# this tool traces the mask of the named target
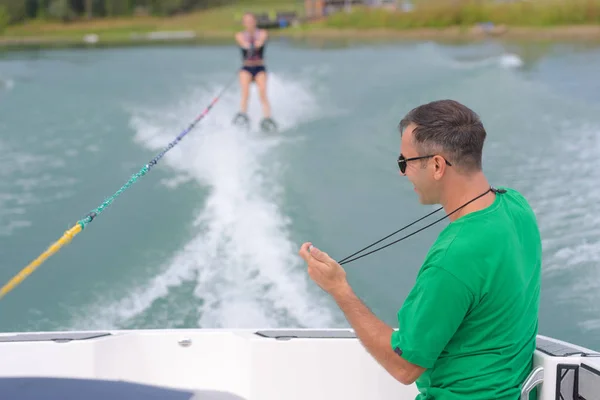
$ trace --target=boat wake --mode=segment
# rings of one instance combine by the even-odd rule
[[[175,171],[176,177],[163,183],[171,189],[185,182],[197,184],[203,193],[198,199],[199,210],[192,220],[192,238],[164,263],[159,273],[145,278],[142,283],[122,293],[99,299],[86,313],[89,317],[77,318],[76,329],[96,327],[109,328],[150,328],[179,327],[226,328],[294,326],[299,327],[329,327],[337,324],[326,297],[309,279],[297,254],[298,246],[290,237],[289,219],[281,210],[283,185],[281,173],[286,165],[278,160],[277,149],[294,139],[284,137],[286,132],[307,120],[318,116],[322,111],[305,84],[270,74],[269,93],[274,115],[280,128],[280,135],[264,135],[255,130],[249,133],[233,128],[231,121],[238,109],[239,95],[236,90],[226,93],[211,111],[184,140],[180,145],[173,148],[161,161]],[[181,121],[192,121],[221,88],[212,87],[202,89],[183,98],[180,104],[164,110],[149,107],[134,111],[130,121],[136,132],[135,140],[148,149],[158,151],[173,139],[173,126],[181,126]],[[262,114],[256,93],[251,93],[249,112],[255,129]]]

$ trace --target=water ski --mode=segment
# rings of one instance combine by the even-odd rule
[[[249,129],[250,122],[249,118],[246,114],[239,112],[241,113],[236,114],[236,115],[232,121],[234,125],[244,128]]]
[[[268,133],[277,132],[277,126],[275,122],[272,118],[265,118],[261,121],[260,125],[262,132]]]

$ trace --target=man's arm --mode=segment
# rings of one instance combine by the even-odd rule
[[[474,303],[475,297],[470,288],[460,279],[445,269],[429,263],[422,266],[415,283],[398,314],[399,330],[395,331],[380,320],[357,298],[347,281],[345,270],[326,253],[316,248],[308,241],[301,246],[299,253],[307,263],[307,271],[310,277],[314,281],[335,300],[359,338],[362,344],[375,360],[396,379],[405,384],[411,384],[429,368],[433,367]],[[466,261],[460,258],[461,264]]]
[[[409,362],[393,351],[391,344],[391,338],[393,329],[375,316],[368,308],[355,294],[349,285],[346,285],[341,289],[332,294],[332,296],[346,317],[361,342],[366,349],[376,360],[383,367],[397,380],[406,385],[412,384],[426,369]]]

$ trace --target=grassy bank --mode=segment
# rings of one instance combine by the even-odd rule
[[[338,12],[318,21],[308,22],[296,27],[271,31],[273,36],[328,38],[354,38],[359,39],[380,38],[443,39],[478,38],[495,35],[511,38],[570,39],[600,39],[600,0],[544,0],[507,2],[503,3],[486,0],[419,0],[412,12],[384,9],[372,9],[354,6],[350,12]],[[99,44],[110,45],[154,42],[144,36],[150,32],[165,31],[187,31],[193,35],[185,38],[161,39],[162,42],[190,42],[221,38],[231,40],[233,33],[240,28],[239,19],[244,11],[260,12],[297,11],[299,15],[303,14],[303,4],[296,1],[270,4],[262,1],[217,8],[171,17],[160,17],[146,16],[84,20],[68,23],[41,21],[29,21],[23,24],[8,27],[0,37],[0,45],[30,45],[45,46],[81,44],[84,36],[90,34],[98,35]],[[489,22],[493,24],[485,26],[479,24]]]
[[[328,28],[382,29],[444,28],[458,26],[471,26],[475,24],[489,22],[499,25],[526,27],[552,27],[570,25],[600,25],[600,0],[552,0],[518,1],[504,2],[489,0],[420,0],[412,12],[393,12],[383,9],[368,9],[364,7],[354,7],[350,13],[342,12],[331,16],[322,24]]]
[[[119,36],[157,31],[193,31],[197,33],[210,32],[221,32],[228,35],[240,29],[240,19],[244,11],[273,13],[276,9],[268,6],[247,6],[227,6],[170,17],[144,16],[104,18],[89,20],[83,19],[69,23],[56,22],[41,20],[31,21],[21,24],[7,27],[0,37],[8,38],[13,37],[31,37],[35,36],[72,37],[93,33],[101,35]],[[299,11],[297,3],[284,4],[282,9]]]

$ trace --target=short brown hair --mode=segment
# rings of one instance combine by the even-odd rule
[[[450,162],[466,172],[478,171],[482,169],[482,152],[486,134],[484,127],[479,117],[473,110],[454,100],[438,100],[417,107],[408,112],[399,124],[401,135],[410,123],[417,125],[413,132],[415,144],[420,153],[436,151],[443,152]]]

